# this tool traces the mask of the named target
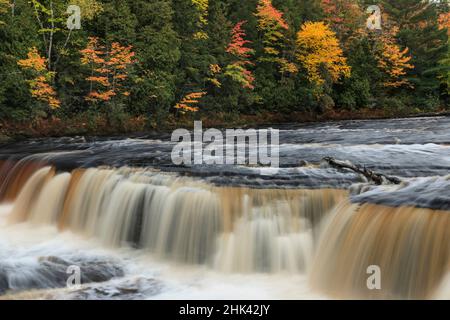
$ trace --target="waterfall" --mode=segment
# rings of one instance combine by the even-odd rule
[[[96,237],[106,246],[115,247],[127,246],[141,249],[162,259],[191,264],[203,264],[224,272],[250,273],[254,272],[275,273],[280,272],[297,273],[306,271],[313,258],[314,231],[318,230],[321,220],[340,198],[344,198],[345,192],[337,190],[262,190],[246,188],[218,187],[196,180],[148,170],[125,168],[118,169],[104,168],[78,169],[70,173],[57,173],[53,167],[45,167],[33,173],[18,195],[10,219],[11,223],[27,222],[37,224],[55,225],[61,230],[70,230],[88,237]]]
[[[194,265],[203,265],[223,273],[266,273],[307,274],[314,290],[339,298],[432,298],[450,271],[450,212],[409,206],[396,207],[367,203],[350,203],[347,191],[331,189],[310,190],[284,189],[255,189],[247,187],[218,187],[200,180],[150,169],[101,167],[61,172],[51,166],[43,167],[33,162],[20,162],[17,168],[4,162],[0,175],[4,178],[1,188],[8,195],[8,188],[19,189],[13,192],[15,200],[9,219],[9,224],[26,223],[41,225],[53,225],[61,231],[68,230],[85,237],[98,239],[107,247],[116,248],[123,247],[134,248],[162,260]],[[369,266],[380,266],[382,290],[370,290],[367,286]],[[14,178],[8,171],[16,173],[23,178]]]
[[[400,207],[396,208],[371,204],[350,204],[343,202],[330,216],[330,220],[319,244],[311,278],[313,286],[336,297],[345,298],[368,298],[401,299],[405,298],[414,299],[430,298],[450,269],[450,213],[445,211],[408,207]],[[368,290],[367,283],[368,275],[367,268],[373,265],[381,269],[381,290]]]

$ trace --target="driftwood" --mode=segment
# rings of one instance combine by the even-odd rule
[[[351,170],[366,177],[369,181],[373,181],[376,185],[389,184],[393,184],[397,185],[403,183],[398,177],[389,176],[379,173],[374,172],[366,168],[362,168],[350,163],[337,160],[331,157],[327,157],[322,159],[331,166],[335,168],[342,169],[346,169]]]

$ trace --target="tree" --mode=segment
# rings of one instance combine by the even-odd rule
[[[100,2],[96,0],[69,0],[69,4],[79,6],[81,10],[81,15],[82,19],[85,19],[89,21],[93,20],[95,18],[104,11],[103,4]]]
[[[409,48],[412,57],[411,64],[414,65],[414,69],[409,69],[407,76],[409,81],[414,87],[416,97],[413,102],[420,108],[431,109],[438,107],[440,94],[441,84],[439,77],[446,68],[440,63],[445,57],[448,51],[448,36],[446,30],[439,30],[438,15],[439,4],[434,1],[410,0],[381,1],[390,23],[399,29],[395,37],[402,48]]]
[[[448,48],[446,56],[440,61],[440,65],[444,68],[439,76],[439,80],[440,79],[443,86],[443,93],[447,98],[450,97],[450,42],[447,40],[448,45],[447,46]],[[447,30],[448,37],[450,37],[450,14],[448,4],[443,12],[439,16],[439,28],[442,30]]]
[[[347,44],[347,43],[353,36],[364,33],[366,15],[364,13],[358,1],[352,0],[321,0],[321,6],[325,14],[325,21],[328,22],[336,33],[341,43]]]
[[[343,52],[339,45],[339,42],[334,32],[326,25],[322,22],[306,22],[301,28],[297,35],[298,59],[306,71],[309,81],[316,86],[321,87],[325,82],[328,75],[333,83],[337,82],[342,77],[350,77],[351,68],[347,64],[347,59],[343,56]]]
[[[107,49],[99,43],[99,39],[95,37],[91,37],[86,48],[81,51],[82,57],[80,62],[84,65],[89,65],[91,69],[91,75],[85,79],[90,82],[90,91],[86,97],[86,100],[92,102],[108,102],[118,95],[129,96],[130,92],[124,86],[124,82],[129,78],[129,68],[136,62],[134,59],[135,54],[132,49],[132,46],[124,46],[116,42],[111,43],[111,48]]]
[[[290,28],[283,17],[283,13],[276,9],[273,5],[271,0],[260,0],[257,6],[257,9],[255,14],[258,19],[258,29],[263,35],[263,41],[264,49],[263,47],[264,55],[258,60],[265,62],[271,62],[279,65],[281,74],[288,73],[297,73],[297,68],[295,64],[288,61],[284,55],[285,43],[285,35],[282,33]]]
[[[195,7],[197,11],[198,17],[197,23],[196,23],[198,30],[198,31],[194,33],[194,39],[200,40],[204,39],[202,40],[208,39],[208,35],[204,30],[205,26],[209,25],[208,24],[208,16],[209,0],[192,0],[192,3]]]
[[[173,21],[174,13],[171,0],[156,0],[152,1],[140,0],[129,0],[131,13],[136,16],[136,39],[134,46],[136,52],[136,56],[139,62],[136,66],[137,77],[133,84],[132,93],[134,100],[131,110],[135,115],[144,114],[148,116],[149,124],[153,125],[164,120],[173,106],[176,100],[175,96],[177,83],[178,64],[181,57],[181,53],[180,49],[181,43],[179,35],[175,30]]]
[[[20,60],[18,61],[18,65],[24,69],[30,70],[34,73],[34,78],[28,81],[30,88],[30,92],[32,96],[38,100],[46,103],[52,109],[56,109],[60,107],[60,102],[57,97],[56,92],[50,84],[54,76],[54,72],[48,71],[48,67],[45,58],[41,57],[36,47],[32,47],[29,51],[26,59]]]
[[[414,69],[413,65],[409,63],[412,58],[409,54],[409,48],[402,49],[395,43],[393,39],[386,38],[382,43],[382,49],[379,55],[379,66],[382,71],[388,76],[384,83],[384,86],[392,88],[397,88],[406,85],[410,85],[409,81],[405,77],[407,74],[408,70]]]
[[[0,15],[8,12],[8,8],[10,5],[9,0],[0,0]],[[0,25],[4,24],[4,23],[1,19],[0,21]]]
[[[230,64],[226,68],[225,74],[241,85],[243,88],[254,89],[253,83],[255,79],[251,71],[246,68],[254,64],[248,60],[254,54],[254,50],[245,46],[252,42],[245,39],[246,34],[242,28],[246,21],[241,21],[236,24],[232,31],[232,35],[231,40],[226,50],[226,52],[233,56],[235,60]]]

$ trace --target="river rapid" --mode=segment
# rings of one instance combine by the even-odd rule
[[[0,146],[0,299],[364,299],[450,299],[450,117],[350,121],[272,126],[280,132],[280,169],[275,173],[264,167],[220,165],[174,165],[170,157],[174,144],[169,133],[141,135],[130,137],[73,137],[33,139]],[[321,160],[331,157],[402,179],[402,184],[376,186],[352,171],[333,168]],[[371,291],[367,285],[368,269],[375,265],[381,270],[381,289]],[[81,286],[67,288],[68,269],[76,265],[81,272]]]

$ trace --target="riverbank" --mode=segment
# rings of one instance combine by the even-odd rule
[[[299,123],[310,123],[351,120],[373,120],[424,117],[450,116],[450,111],[446,110],[426,113],[422,112],[395,112],[377,109],[363,109],[356,111],[345,110],[341,111],[332,110],[321,114],[310,112],[295,112],[288,114],[272,113],[268,112],[248,115],[226,113],[187,115],[176,117],[172,115],[163,120],[150,119],[142,116],[125,116],[115,123],[108,123],[103,116],[83,113],[71,118],[53,117],[46,119],[41,119],[30,122],[14,122],[6,121],[0,122],[0,144],[31,138],[55,137],[87,135],[94,136],[108,136],[126,134],[133,134],[166,132],[179,128],[192,128],[194,120],[202,120],[204,127],[224,128],[237,127],[258,127],[270,125],[277,125]]]

